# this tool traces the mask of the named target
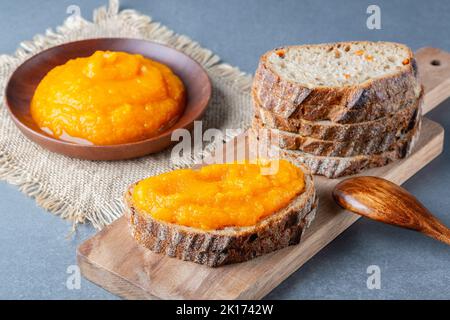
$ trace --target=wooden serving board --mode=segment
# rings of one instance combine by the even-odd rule
[[[121,218],[105,228],[79,247],[77,253],[78,263],[84,276],[91,281],[119,296],[130,299],[261,299],[359,218],[357,215],[347,212],[336,205],[331,196],[332,189],[341,179],[332,180],[317,176],[315,180],[319,198],[319,207],[316,218],[302,239],[301,243],[243,263],[216,268],[211,268],[154,253],[138,245],[131,236],[125,218]],[[407,158],[384,167],[367,170],[363,174],[383,177],[398,184],[402,184],[442,152],[443,147],[444,129],[438,124],[425,118],[422,125],[421,135],[413,154]],[[426,90],[424,113],[428,112],[450,95],[450,54],[434,48],[423,48],[416,53],[422,81]]]

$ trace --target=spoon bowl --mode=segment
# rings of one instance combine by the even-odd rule
[[[450,245],[450,230],[436,218],[411,194],[403,188],[387,180],[378,177],[366,176],[361,176],[344,180],[337,184],[334,189],[332,194],[335,201],[343,208],[374,220],[417,231]]]

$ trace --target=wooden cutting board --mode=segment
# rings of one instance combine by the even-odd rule
[[[299,245],[289,247],[247,262],[216,268],[211,268],[154,253],[136,244],[129,232],[126,219],[122,217],[85,242],[78,248],[77,257],[82,273],[86,278],[118,296],[130,299],[260,299],[267,294],[358,219],[359,216],[347,212],[336,205],[331,198],[331,190],[340,179],[332,180],[316,176],[315,181],[320,201],[316,218]],[[384,167],[367,170],[363,174],[383,177],[398,184],[402,184],[442,152],[443,147],[444,129],[438,124],[425,118],[422,125],[421,135],[413,154],[407,158]],[[426,91],[424,113],[428,112],[450,95],[450,54],[435,48],[423,48],[416,53],[421,79]]]

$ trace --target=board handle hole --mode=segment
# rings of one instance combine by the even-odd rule
[[[431,65],[436,66],[440,66],[441,64],[440,60],[435,60],[437,59],[433,60],[430,62]]]

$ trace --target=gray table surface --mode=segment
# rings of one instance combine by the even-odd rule
[[[278,45],[346,40],[388,40],[406,43],[414,49],[429,45],[450,51],[450,1],[424,1],[274,1],[241,0],[215,1],[199,0],[123,1],[121,7],[136,9],[151,16],[179,33],[186,34],[221,56],[223,60],[250,73],[254,72],[260,54]],[[363,219],[352,226],[266,297],[272,299],[392,299],[450,299],[450,252],[449,247],[418,234]],[[112,299],[116,297],[84,279],[80,289],[67,289],[66,284],[68,267],[75,264],[75,248],[96,231],[88,225],[81,226],[73,239],[66,239],[71,224],[38,208],[34,201],[19,192],[15,186],[0,182],[0,189],[0,299]],[[0,5],[0,53],[12,53],[21,40],[30,39],[35,34],[60,24],[66,15],[66,7],[72,4],[79,5],[83,16],[90,19],[93,9],[107,1],[70,0],[12,1],[1,0]],[[446,224],[450,226],[450,147],[447,132],[445,152],[403,185],[415,195]],[[381,30],[369,30],[366,26],[366,7],[375,2],[381,7]],[[446,101],[428,116],[446,128],[450,128],[450,101]],[[381,271],[381,289],[368,290],[366,269],[371,265],[378,265]]]

